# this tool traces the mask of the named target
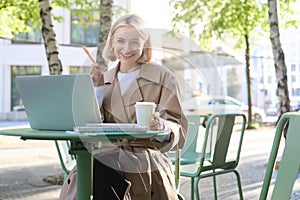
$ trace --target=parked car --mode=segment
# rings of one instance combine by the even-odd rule
[[[182,106],[186,114],[203,114],[230,113],[235,112],[244,113],[248,118],[248,105],[245,104],[232,97],[228,96],[198,96],[190,98],[184,101],[183,102]],[[255,122],[260,124],[261,125],[265,122],[266,116],[264,110],[259,108],[255,106],[252,106],[252,122]]]
[[[280,113],[280,111],[278,105],[270,105],[266,110],[266,116],[276,116],[278,117]],[[300,112],[300,105],[296,104],[290,104],[290,111],[295,112]]]
[[[266,110],[266,115],[269,116],[278,116],[279,115],[278,110],[279,109],[275,106],[269,106]]]
[[[290,107],[291,111],[299,112],[300,110],[300,105],[298,104],[291,104]]]

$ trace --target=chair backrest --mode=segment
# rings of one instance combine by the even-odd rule
[[[70,144],[70,143],[71,142],[67,141],[56,140],[55,143],[58,154],[60,161],[61,167],[65,172],[67,176],[76,164],[76,161],[73,155],[69,154]]]
[[[286,125],[288,125],[287,133],[284,147],[274,187],[272,194],[272,200],[277,199],[279,200],[284,199],[290,199],[294,184],[299,171],[300,162],[300,158],[299,154],[300,150],[300,136],[299,132],[300,128],[300,112],[289,112],[282,115],[277,125],[273,143],[265,175],[261,193],[260,194],[260,200],[264,200],[267,199],[268,193],[273,172],[274,168],[275,162],[282,137],[282,133]]]
[[[200,121],[201,115],[187,115],[188,123],[188,130],[185,143],[183,148],[181,149],[180,154],[182,162],[196,162],[197,158],[199,157],[199,153],[196,152],[197,146],[198,132],[200,124]]]
[[[220,168],[226,169],[227,168],[234,169],[238,164],[240,156],[241,147],[243,139],[246,123],[246,118],[244,114],[238,113],[231,113],[227,114],[215,114],[210,117],[207,123],[206,127],[206,131],[203,143],[202,150],[202,155],[200,161],[200,165],[201,167],[206,159],[210,162],[213,169]],[[239,137],[236,145],[234,145],[234,156],[230,155],[230,160],[228,157],[228,152],[233,144],[230,145],[232,141],[233,133],[240,133],[235,135]],[[209,159],[206,156],[210,155]]]
[[[188,123],[188,130],[184,146],[181,150],[177,150],[176,152],[169,152],[167,153],[169,157],[175,166],[175,182],[177,190],[179,191],[179,187],[180,183],[179,184],[180,174],[180,165],[195,163],[199,160],[200,154],[197,150],[197,143],[200,124],[201,121],[205,122],[208,116],[206,115],[187,115]]]

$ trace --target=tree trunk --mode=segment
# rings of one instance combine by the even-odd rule
[[[245,35],[246,49],[245,55],[246,67],[246,74],[247,88],[248,106],[248,124],[247,128],[251,128],[252,122],[252,101],[251,84],[250,66],[250,52],[249,37],[246,33]]]
[[[284,113],[290,111],[290,103],[288,87],[287,74],[287,70],[284,58],[284,53],[281,47],[280,36],[277,9],[277,0],[268,0],[269,12],[270,34],[270,39],[272,44],[272,48],[274,60],[276,76],[277,80],[277,95],[278,93],[280,108],[279,106],[280,116]]]
[[[59,57],[59,53],[56,41],[56,35],[53,28],[52,17],[51,12],[52,8],[50,5],[50,0],[39,0],[40,6],[40,15],[42,22],[42,34],[44,42],[45,49],[49,67],[49,70],[51,75],[60,74],[62,73],[62,66],[61,61]]]
[[[102,56],[103,49],[105,45],[106,41],[112,22],[113,12],[112,13],[113,0],[100,0],[101,7],[100,10],[100,26],[99,43],[97,51],[97,61],[96,61],[101,67],[103,71],[106,71],[107,70],[107,66],[103,57]]]

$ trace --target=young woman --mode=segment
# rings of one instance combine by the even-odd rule
[[[174,174],[168,158],[165,152],[178,149],[183,147],[187,130],[187,120],[183,113],[180,103],[180,97],[176,80],[172,73],[167,69],[157,64],[151,62],[151,56],[152,52],[150,38],[149,34],[145,28],[142,19],[133,13],[119,18],[112,26],[103,53],[103,57],[109,61],[116,61],[117,65],[103,74],[98,64],[92,67],[91,72],[103,118],[103,122],[114,123],[136,123],[135,102],[155,102],[157,111],[149,124],[150,129],[155,130],[164,130],[170,133],[166,137],[123,139],[111,145],[105,144],[103,148],[103,152],[95,156],[94,165],[94,199],[137,199],[148,200],[152,199],[157,200],[177,199]]]

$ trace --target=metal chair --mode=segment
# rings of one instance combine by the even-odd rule
[[[59,141],[55,140],[55,143],[58,154],[60,161],[61,166],[65,173],[65,177],[67,177],[67,176],[76,164],[76,161],[74,156],[69,154],[70,145],[70,141]]]
[[[198,185],[201,178],[213,177],[214,187],[214,191],[215,199],[217,199],[217,191],[216,176],[222,174],[233,172],[237,178],[237,182],[240,199],[243,199],[242,189],[241,185],[240,176],[236,168],[238,166],[241,149],[242,142],[246,124],[246,118],[244,114],[237,113],[233,113],[229,114],[217,114],[210,116],[207,122],[206,127],[204,139],[203,141],[201,154],[199,156],[199,161],[190,164],[180,165],[180,176],[191,177],[191,199],[193,200],[196,195],[196,199],[200,199],[199,190]],[[234,133],[234,136],[239,136],[238,143],[236,148],[232,148],[233,143],[231,143],[231,138]],[[234,158],[229,158],[228,153],[229,149],[236,152]],[[237,121],[241,122],[236,129]],[[243,120],[236,120],[240,118]]]
[[[204,115],[187,115],[188,123],[188,131],[186,136],[186,140],[184,146],[180,151],[180,164],[185,164],[194,163],[198,161],[199,161],[199,157],[200,153],[196,151],[197,147],[197,141],[200,123],[201,118],[205,118],[208,116]],[[176,152],[168,152],[168,155],[171,160],[174,165],[176,160],[176,153],[179,153],[175,151]]]
[[[287,132],[284,149],[282,155],[274,187],[271,198],[273,200],[281,200],[290,199],[294,184],[297,177],[299,171],[300,161],[300,157],[298,154],[300,150],[300,146],[299,144],[300,140],[300,136],[299,132],[300,128],[300,112],[289,112],[282,115],[277,125],[273,143],[266,171],[262,188],[259,199],[263,200],[267,199],[268,193],[273,172],[276,158],[278,153],[278,149],[282,138],[282,132],[284,131],[286,124],[288,127]]]
[[[200,115],[187,115],[188,123],[188,130],[184,147],[180,150],[173,152],[168,152],[168,155],[175,167],[175,182],[178,194],[178,198],[181,200],[185,199],[184,198],[179,192],[180,180],[180,165],[195,163],[199,160],[200,154],[200,153],[196,151],[197,147],[197,141],[200,123],[201,118],[205,118],[208,116]]]

